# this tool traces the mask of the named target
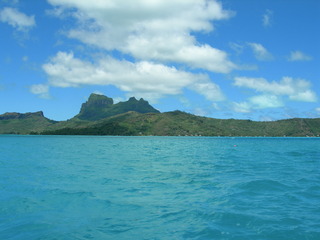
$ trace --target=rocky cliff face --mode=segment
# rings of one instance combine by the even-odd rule
[[[131,111],[142,113],[147,113],[151,112],[155,113],[159,113],[159,111],[155,109],[146,101],[142,99],[138,100],[132,96],[127,102],[120,102],[114,105],[113,99],[102,95],[95,94],[91,94],[87,102],[82,105],[80,112],[76,117],[82,120],[94,121],[120,114]]]
[[[102,95],[96,94],[91,94],[87,102],[83,103],[80,112],[80,114],[83,114],[89,110],[94,109],[104,109],[109,107],[113,105],[113,99]]]

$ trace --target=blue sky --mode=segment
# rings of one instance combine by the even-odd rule
[[[116,101],[124,101],[133,96],[146,99],[160,111],[172,111],[177,109],[199,115],[217,118],[249,119],[263,121],[299,117],[320,118],[320,36],[319,32],[320,18],[320,1],[316,0],[210,0],[101,0],[97,1],[79,0],[0,0],[0,114],[7,112],[32,112],[42,110],[47,118],[58,120],[66,120],[77,114],[82,104],[92,92],[103,94],[112,98]]]

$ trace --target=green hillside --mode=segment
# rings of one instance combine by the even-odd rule
[[[43,132],[43,134],[74,135],[121,135],[146,136],[150,135],[163,136],[320,136],[320,119],[293,119],[270,122],[259,122],[247,120],[240,120],[230,119],[226,120],[201,117],[178,111],[163,113],[152,113],[142,114],[135,112],[130,112],[114,116],[87,127],[83,128],[72,128],[68,127],[52,131]]]
[[[0,134],[28,134],[32,132],[36,132],[43,131],[49,127],[50,126],[55,124],[56,122],[48,119],[44,117],[43,112],[39,111],[40,112],[31,113],[27,113],[23,114],[19,113],[7,113],[0,115]]]
[[[113,103],[113,99],[102,95],[92,94],[86,103],[82,104],[79,114],[70,120],[57,122],[45,118],[42,112],[19,114],[21,113],[7,113],[0,115],[0,134],[34,134],[67,135],[119,135],[146,136],[150,135],[165,136],[320,136],[320,118],[314,119],[299,119],[299,118],[276,121],[262,122],[247,120],[225,119],[218,119],[196,116],[185,112],[177,111],[161,113],[155,109],[145,100],[132,98],[125,102]]]

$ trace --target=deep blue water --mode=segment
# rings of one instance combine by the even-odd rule
[[[139,239],[197,239],[286,240],[320,240],[320,139],[314,138],[226,138],[170,137],[95,137],[73,136],[4,136],[0,137],[0,239],[10,240],[97,239]]]

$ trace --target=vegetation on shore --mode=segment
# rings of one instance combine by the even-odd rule
[[[92,94],[87,102],[82,105],[80,113],[70,120],[57,122],[48,119],[44,117],[42,112],[21,114],[17,113],[7,113],[0,116],[0,134],[33,134],[56,135],[111,135],[134,136],[146,136],[150,135],[163,136],[318,136],[320,135],[320,118],[313,119],[299,118],[267,122],[263,122],[247,120],[225,119],[218,119],[196,116],[185,112],[177,111],[161,113],[155,109],[146,101],[142,99],[138,100],[131,98],[126,102],[114,104],[112,99],[101,95]]]

